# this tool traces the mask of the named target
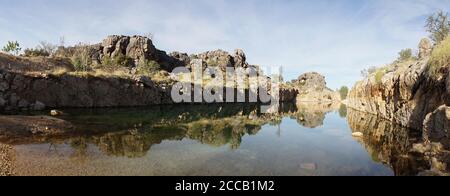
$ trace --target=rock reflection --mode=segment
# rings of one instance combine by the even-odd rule
[[[348,108],[347,120],[348,118],[348,123],[353,133],[359,132],[364,134],[362,137],[354,138],[364,146],[374,161],[382,163],[391,167],[396,175],[405,176],[416,175],[430,167],[427,163],[421,156],[412,152],[413,144],[418,143],[420,139],[420,134],[415,131],[399,126],[387,121],[380,119],[373,115],[349,109]]]
[[[339,103],[298,103],[297,106],[298,110],[290,116],[295,119],[296,119],[299,124],[305,127],[312,128],[316,128],[322,126],[324,122],[326,115],[327,114],[338,109],[339,109],[340,105]]]
[[[127,158],[141,158],[149,155],[151,149],[164,142],[187,140],[216,148],[221,147],[228,148],[235,152],[239,152],[244,137],[258,135],[265,125],[278,126],[280,130],[284,118],[291,118],[298,122],[302,127],[317,128],[322,126],[328,113],[335,112],[342,117],[347,117],[348,124],[353,133],[359,132],[354,139],[363,145],[373,160],[390,167],[396,175],[417,175],[430,169],[430,161],[425,159],[422,154],[414,152],[413,145],[421,142],[421,135],[411,130],[394,125],[390,122],[380,120],[375,116],[355,111],[338,104],[306,104],[282,104],[277,113],[266,114],[262,113],[258,105],[202,105],[175,107],[167,106],[159,107],[128,109],[78,110],[64,111],[70,115],[60,117],[74,125],[75,131],[65,135],[34,137],[3,139],[0,142],[7,145],[0,145],[0,155],[5,158],[10,157],[11,149],[18,145],[50,144],[50,147],[71,148],[64,151],[76,162],[88,162],[96,152],[108,157]],[[0,165],[0,175],[6,175],[14,171],[7,165]],[[310,168],[311,164],[299,166]]]

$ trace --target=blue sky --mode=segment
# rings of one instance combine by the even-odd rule
[[[396,58],[398,51],[404,48],[416,48],[419,40],[427,35],[424,29],[424,23],[427,16],[438,10],[448,11],[450,7],[450,0],[273,0],[137,0],[133,1],[113,0],[0,0],[0,45],[4,45],[9,40],[17,40],[25,47],[33,47],[41,41],[58,42],[60,36],[65,36],[66,44],[85,43],[97,43],[110,34],[125,34],[129,35],[153,33],[154,43],[158,48],[168,51],[178,51],[193,53],[222,48],[231,52],[238,47],[244,50],[250,63],[267,66],[283,66],[285,79],[292,79],[305,72],[316,71],[326,75],[330,87],[337,88],[342,85],[352,86],[360,78],[360,70],[369,66],[389,63]]]

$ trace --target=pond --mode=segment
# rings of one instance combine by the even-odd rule
[[[159,106],[144,108],[77,110],[64,110],[65,115],[57,117],[68,121],[75,125],[76,131],[72,134],[55,137],[40,137],[0,142],[11,146],[14,156],[10,167],[15,175],[153,175],[164,176],[181,175],[194,176],[201,175],[274,176],[373,175],[415,175],[428,166],[420,158],[409,153],[412,145],[416,140],[415,132],[391,124],[373,116],[351,110],[339,105],[325,104],[282,105],[279,114],[261,114],[257,105],[239,104],[229,105],[191,105]],[[352,132],[362,132],[364,136],[357,138],[352,136]]]

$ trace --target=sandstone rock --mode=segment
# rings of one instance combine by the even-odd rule
[[[63,120],[45,116],[0,116],[0,139],[7,138],[27,137],[35,135],[56,135],[65,133],[69,132],[73,130],[73,125],[70,123]]]
[[[433,112],[438,107],[444,104],[450,104],[450,93],[444,88],[445,84],[445,80],[437,80],[429,76],[427,71],[428,63],[427,59],[422,59],[400,68],[393,73],[385,76],[383,80],[376,82],[374,74],[365,79],[356,83],[350,92],[348,98],[348,106],[357,110],[366,112],[380,116],[380,117],[401,125],[407,127],[417,130],[423,130],[423,122],[427,114]]]
[[[131,37],[128,45],[126,49],[126,56],[128,56],[136,60],[140,60],[144,59],[145,60],[154,59],[156,55],[156,49],[151,40],[145,37],[139,36],[135,36]]]
[[[432,45],[431,41],[427,38],[424,38],[420,41],[419,46],[419,58],[424,58],[430,56],[432,49]]]
[[[427,115],[425,120],[424,123],[424,138],[426,141],[435,142],[439,142],[445,139],[447,140],[450,139],[450,108],[444,105],[440,107],[435,111]]]

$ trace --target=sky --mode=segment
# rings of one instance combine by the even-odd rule
[[[179,51],[191,54],[218,49],[222,49],[232,52],[238,48],[243,49],[250,64],[265,66],[283,66],[285,80],[295,79],[304,72],[315,71],[325,75],[329,86],[334,89],[344,85],[351,86],[361,78],[360,70],[372,66],[378,66],[392,62],[397,56],[400,50],[406,48],[416,49],[420,39],[428,35],[424,28],[426,17],[439,10],[450,11],[450,0],[268,0],[136,0],[132,1],[114,0],[0,0],[0,45],[4,45],[9,40],[18,40],[22,48],[35,47],[41,40],[57,44],[62,36],[67,46],[81,42],[86,43],[100,43],[108,34],[145,35],[151,33],[156,47],[168,52]]]

